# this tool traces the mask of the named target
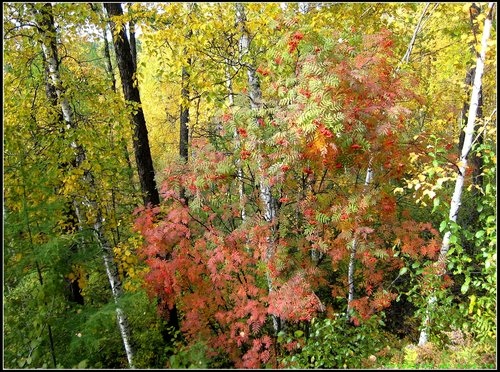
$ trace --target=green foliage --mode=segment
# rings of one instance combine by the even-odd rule
[[[308,330],[304,332],[299,330],[290,335],[283,331],[278,336],[278,342],[283,353],[280,362],[283,368],[299,368],[303,369],[316,368],[336,369],[365,367],[370,356],[379,355],[384,360],[386,351],[391,349],[391,337],[383,332],[382,327],[383,323],[380,317],[374,317],[357,327],[348,322],[342,316],[334,319],[313,319]]]
[[[495,346],[492,344],[474,341],[470,334],[465,334],[459,330],[453,330],[443,334],[447,341],[445,345],[439,347],[435,344],[430,342],[423,346],[416,346],[412,344],[407,345],[393,356],[389,362],[381,363],[381,368],[398,369],[496,369]]]
[[[126,358],[124,357],[122,343],[116,324],[116,319],[115,306],[112,302],[106,305],[102,305],[98,308],[92,307],[87,307],[76,313],[73,319],[68,319],[66,331],[71,331],[69,343],[67,347],[69,360],[67,362],[70,366],[78,363],[85,359],[89,367],[96,368],[123,368],[127,366]]]
[[[486,143],[475,147],[473,154],[479,154],[485,163],[482,170],[483,180],[482,186],[471,186],[465,198],[470,198],[472,205],[465,204],[464,217],[470,214],[476,216],[476,220],[471,223],[463,225],[455,245],[458,248],[464,246],[461,256],[451,261],[454,272],[463,276],[463,283],[461,287],[461,294],[464,295],[460,306],[463,314],[467,319],[466,324],[467,329],[475,335],[479,340],[490,341],[496,340],[496,331],[497,323],[496,319],[497,305],[495,300],[497,293],[496,285],[497,281],[496,250],[497,235],[496,218],[496,155],[491,143]],[[463,262],[467,263],[466,267],[460,266]]]
[[[200,369],[213,368],[207,355],[208,348],[201,340],[192,345],[186,347],[181,340],[181,335],[179,331],[173,331],[173,343],[172,347],[168,349],[172,354],[168,360],[167,367],[175,369]]]
[[[171,352],[169,350],[169,345],[175,344],[170,335],[165,339],[164,331],[165,325],[165,321],[158,316],[156,300],[149,297],[142,288],[132,293],[127,293],[120,298],[120,306],[127,316],[128,323],[132,332],[132,346],[134,350],[134,365],[138,368],[150,368],[154,366],[158,368],[163,368],[166,364],[168,356]]]

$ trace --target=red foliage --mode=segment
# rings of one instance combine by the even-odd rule
[[[269,69],[266,69],[261,66],[259,66],[256,71],[258,73],[262,75],[262,76],[266,76],[269,75],[270,71]]]
[[[299,93],[303,95],[307,98],[310,98],[311,96],[311,92],[309,90],[301,88],[299,91]]]
[[[243,149],[242,149],[240,153],[241,159],[245,160],[249,158],[251,154],[251,152],[247,150]]]
[[[290,168],[290,166],[286,164],[285,164],[281,166],[281,170],[284,172],[287,172]]]
[[[299,43],[304,37],[304,35],[300,32],[298,31],[293,34],[288,43],[289,49],[289,53],[293,53],[296,49]]]
[[[229,122],[232,118],[232,115],[229,113],[225,113],[224,115],[223,113],[222,120],[225,123]]]
[[[357,243],[355,281],[356,299],[350,303],[354,311],[353,324],[359,324],[372,315],[390,306],[395,294],[385,291],[407,259],[416,260],[435,259],[439,249],[439,233],[428,224],[417,223],[402,211],[391,191],[404,172],[408,151],[404,151],[401,137],[407,112],[397,103],[412,94],[393,73],[387,57],[392,53],[389,32],[365,36],[358,47],[343,41],[332,53],[298,30],[288,40],[289,53],[295,52],[299,43],[312,43],[312,50],[320,55],[298,56],[293,67],[297,84],[293,87],[272,83],[268,105],[278,107],[273,115],[258,118],[256,129],[254,119],[234,123],[231,114],[224,114],[217,122],[223,122],[222,141],[204,142],[195,147],[195,155],[186,166],[168,168],[161,192],[163,199],[161,207],[140,209],[134,226],[143,235],[145,244],[140,253],[151,270],[145,277],[149,293],[162,297],[167,308],[175,303],[182,316],[181,331],[190,344],[202,339],[209,347],[208,355],[224,355],[238,368],[256,368],[275,363],[273,316],[285,320],[291,329],[325,311],[323,304],[347,297],[347,270],[353,238]],[[329,99],[339,105],[342,116],[339,126],[323,111],[299,125],[302,113],[312,107],[324,107]],[[276,208],[273,222],[264,217],[265,203],[259,183],[262,179],[270,185]],[[240,183],[234,165],[244,159],[244,196],[240,199]],[[315,78],[326,85],[322,94],[311,93],[309,82]],[[303,72],[304,63],[316,63],[322,58],[321,72]],[[277,96],[294,89],[292,101],[281,107]],[[373,187],[362,182],[369,163],[374,172]],[[246,146],[234,146],[234,127]],[[185,190],[189,203],[185,205],[178,200],[181,187]],[[265,76],[272,72],[262,65],[256,71]],[[331,75],[339,79],[338,87],[330,82]],[[275,64],[283,64],[283,58],[276,57]],[[393,246],[402,254],[394,257]],[[244,221],[241,214],[242,204],[246,213]],[[297,345],[289,344],[284,347],[293,350]]]
[[[237,132],[239,136],[243,137],[247,137],[247,132],[245,128],[237,128]]]
[[[277,290],[270,293],[269,298],[269,305],[268,312],[291,322],[295,322],[309,320],[319,311],[323,311],[323,307],[319,299],[310,288],[310,283],[305,280],[304,273],[298,273]]]

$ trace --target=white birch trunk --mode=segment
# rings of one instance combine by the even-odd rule
[[[467,165],[467,157],[471,149],[473,138],[481,85],[487,46],[487,42],[490,36],[490,32],[492,24],[492,12],[494,3],[490,2],[488,6],[488,15],[485,21],[481,44],[481,51],[476,62],[476,68],[472,93],[470,101],[467,124],[465,130],[465,136],[460,158],[458,174],[450,206],[449,217],[450,221],[456,222],[459,209],[461,202],[461,197]],[[421,346],[428,342],[429,323],[433,305],[436,303],[437,299],[433,294],[428,301],[427,312],[421,332],[418,345]],[[446,258],[450,245],[451,231],[447,230],[444,236],[438,260],[439,265],[446,266]]]
[[[72,110],[68,100],[64,95],[57,59],[57,53],[55,41],[55,35],[48,35],[46,31],[42,31],[42,50],[48,65],[51,83],[54,87],[62,110],[63,116],[67,129],[76,129],[76,124],[74,123]],[[96,221],[94,225],[95,232],[103,250],[103,257],[114,300],[116,304],[120,293],[119,288],[121,284],[116,270],[110,270],[114,265],[112,251],[108,241],[105,237],[102,227],[103,218],[100,210],[96,202],[84,197],[87,207],[94,208],[97,212]],[[122,310],[117,306],[116,310],[118,323],[130,368],[134,368],[132,361],[133,355],[130,341],[129,330],[126,318]],[[83,148],[74,141],[70,145],[76,150],[76,166],[79,167],[85,158],[85,153]],[[84,179],[88,183],[90,179],[91,190],[95,191],[92,174],[88,171]],[[80,227],[82,229],[83,221],[79,206],[76,206],[76,212]],[[41,27],[38,29],[42,30],[45,28]]]
[[[273,222],[277,216],[276,203],[272,195],[271,188],[262,172],[259,177],[259,183],[260,197],[263,207],[263,216],[265,221],[269,223]],[[257,112],[262,108],[262,95],[255,67],[250,64],[246,64],[249,89],[249,94],[251,109]],[[237,23],[242,30],[242,35],[240,41],[240,53],[242,57],[249,52],[249,37],[248,32],[245,27],[246,17],[244,7],[242,3],[236,3]],[[267,238],[267,248],[265,254],[265,262],[269,262],[275,254],[275,247],[272,236]],[[279,317],[272,315],[274,331],[278,333],[280,326]],[[274,291],[273,281],[269,273],[266,273],[269,293]],[[258,168],[262,171],[260,158],[257,163]]]
[[[416,40],[416,38],[420,30],[421,25],[424,17],[430,4],[431,3],[426,3],[416,27],[413,34],[412,38],[405,54],[403,58],[403,62],[409,62],[411,53]]]
[[[244,202],[243,172],[241,166],[239,158],[236,162],[237,170],[238,188],[240,204],[240,216],[244,222],[246,218],[246,214]],[[225,60],[227,61],[226,70],[226,85],[228,92],[229,107],[232,108],[234,105],[234,95],[231,76],[229,69],[229,60]],[[235,129],[234,135],[235,141],[235,147],[237,151],[240,147],[240,140],[236,128]]]
[[[404,56],[403,57],[395,71],[396,73],[400,70],[401,66],[401,64],[405,62],[408,63],[410,60],[410,56],[417,37],[422,25],[423,19],[426,13],[428,8],[430,5],[430,3],[426,3],[419,20],[416,26],[410,42]],[[438,4],[434,7],[435,10],[435,8]]]
[[[354,298],[355,291],[354,290],[354,276],[355,262],[355,258],[357,251],[357,242],[355,236],[351,244],[351,249],[348,268],[348,299],[346,317],[349,318],[351,308],[351,304]],[[366,177],[365,178],[364,188],[365,190],[371,181],[373,176],[373,172],[371,166],[371,159],[367,169]]]
[[[114,261],[112,249],[108,241],[103,234],[102,227],[102,217],[99,209],[97,219],[94,225],[94,231],[101,245],[102,251],[102,255],[106,271],[112,292],[113,298],[116,306],[117,322],[124,346],[129,366],[131,369],[135,368],[133,362],[134,355],[130,340],[130,328],[125,314],[119,306],[118,301],[121,294],[121,282],[118,275]]]

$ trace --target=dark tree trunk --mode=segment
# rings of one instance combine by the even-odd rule
[[[109,25],[108,21],[103,28],[103,35],[104,51],[106,71],[111,81],[112,85],[112,90],[116,93],[117,91],[115,75],[114,75],[112,63],[109,43],[107,37],[107,33]],[[133,177],[133,170],[126,141],[124,139],[121,145],[123,148],[123,152],[127,165],[127,172],[131,185],[133,185],[134,190],[136,190],[135,183]],[[105,16],[104,15],[103,9],[97,7],[97,6],[92,8],[101,16]]]
[[[188,151],[189,131],[188,127],[189,119],[189,107],[181,104],[180,111],[180,132],[179,153],[184,162],[188,162]],[[189,101],[189,90],[187,80],[190,77],[185,67],[183,67],[182,72],[182,86],[181,95],[184,101]]]
[[[54,345],[54,339],[52,333],[52,328],[50,324],[49,323],[48,328],[49,342],[51,353],[54,368],[57,368],[57,364]],[[43,279],[42,274],[38,261],[35,261],[35,263],[37,270],[40,285],[43,287]],[[32,244],[31,235],[30,237],[30,241]],[[45,301],[45,305],[47,306],[47,304]]]
[[[134,65],[130,45],[123,27],[113,39],[116,57],[122,83],[122,87],[124,95],[126,101],[131,103],[135,106],[132,119],[133,123],[134,135],[133,142],[137,167],[142,191],[144,204],[158,205],[160,201],[155,179],[155,174],[150,149],[146,124],[144,114],[142,109],[139,91],[136,84],[134,84]],[[120,3],[104,3],[105,8],[110,17],[124,15]],[[113,35],[116,27],[115,23],[111,21],[111,28]]]
[[[189,105],[188,103],[190,99],[189,94],[189,73],[186,67],[183,67],[181,74],[181,95],[183,102],[180,107],[180,121],[179,144],[179,154],[184,163],[187,163],[189,158],[189,122],[190,118]],[[180,197],[187,206],[188,200],[184,187],[181,185],[180,193]],[[192,32],[190,30],[187,35],[188,40],[191,36]],[[186,64],[191,65],[191,59],[189,57]]]
[[[116,84],[116,80],[113,71],[113,67],[112,67],[110,51],[109,44],[107,37],[106,27],[104,27],[103,30],[104,54],[105,56],[106,70],[110,79],[111,79],[112,87],[113,92],[117,92]]]
[[[135,24],[133,20],[129,21],[129,32],[130,44],[132,59],[133,64],[134,68],[134,73],[138,72],[137,71],[137,50],[135,34]]]
[[[139,91],[137,87],[134,83],[135,66],[132,51],[124,29],[122,28],[116,37],[113,38],[117,62],[120,73],[125,100],[138,104],[137,111],[133,116],[134,134],[134,147],[139,176],[145,204],[159,205],[160,201],[154,177],[154,170],[149,145],[147,129],[143,112],[141,106]],[[179,329],[179,323],[176,305],[171,309],[167,309],[168,325],[174,327],[175,330]],[[121,16],[123,13],[120,3],[104,3],[104,6],[109,16]],[[112,33],[114,34],[115,24],[111,20],[110,24]]]

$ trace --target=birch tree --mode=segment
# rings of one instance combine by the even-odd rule
[[[83,180],[89,187],[89,195],[80,195],[79,199],[75,200],[75,208],[81,230],[89,223],[84,219],[81,204],[96,213],[93,229],[97,239],[102,249],[102,255],[106,271],[116,306],[117,319],[129,365],[133,369],[133,353],[130,341],[130,331],[126,317],[122,310],[118,305],[118,301],[121,294],[121,284],[113,258],[112,248],[103,230],[103,218],[101,209],[94,197],[95,193],[94,175],[89,169],[83,171]],[[56,40],[57,34],[52,13],[52,7],[51,3],[46,3],[40,9],[36,16],[38,28],[40,34],[43,53],[49,75],[47,80],[52,87],[46,91],[55,92],[58,104],[62,111],[63,120],[66,126],[65,130],[71,131],[77,128],[72,109],[66,95],[60,75],[60,65]],[[74,168],[80,168],[86,157],[85,149],[74,140],[71,145],[75,153]],[[53,103],[55,97],[49,96],[49,100]]]
[[[481,44],[481,49],[476,61],[476,68],[467,119],[467,124],[464,130],[465,134],[458,167],[457,177],[454,190],[451,201],[449,215],[448,217],[450,222],[456,222],[461,202],[461,197],[467,168],[468,156],[470,152],[475,132],[476,117],[479,104],[482,81],[487,45],[492,25],[492,16],[494,7],[494,3],[489,3],[488,8],[488,14],[485,20]],[[429,324],[432,313],[432,309],[435,305],[437,300],[435,295],[431,295],[428,300],[426,317],[424,321],[423,327],[420,333],[419,346],[427,344],[429,336]],[[447,230],[444,235],[437,263],[443,272],[446,266],[447,256],[450,246],[451,230]]]
[[[264,170],[262,167],[262,161],[259,159],[257,163],[258,170],[260,174],[258,182],[259,182],[260,197],[263,208],[263,219],[270,224],[276,221],[277,217],[277,204],[275,198],[273,197],[271,187],[268,180],[266,179]],[[246,65],[247,71],[249,97],[251,108],[258,117],[263,106],[262,101],[262,93],[259,82],[259,79],[256,73],[256,67],[249,63]],[[237,24],[241,31],[240,48],[240,52],[242,56],[248,54],[250,49],[250,36],[246,27],[246,16],[244,7],[242,3],[236,3]],[[267,263],[273,258],[275,249],[275,244],[272,232],[270,237],[267,237],[268,245],[265,259]],[[273,315],[273,326],[276,333],[280,330],[280,320],[277,316]],[[268,272],[267,279],[269,292],[274,292],[273,280]]]
[[[355,266],[357,247],[356,236],[352,241],[350,252],[348,268],[348,291],[347,310],[346,315],[348,319],[350,315],[351,304],[354,299],[355,290],[354,279]],[[369,164],[366,174],[363,191],[366,191],[373,178],[373,172]]]

